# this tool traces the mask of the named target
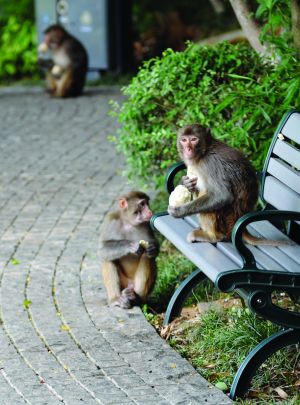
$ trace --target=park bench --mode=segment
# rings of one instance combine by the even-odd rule
[[[300,343],[300,313],[279,307],[272,298],[273,292],[284,292],[294,299],[298,299],[300,295],[300,112],[293,110],[285,115],[277,128],[270,146],[261,177],[261,198],[265,205],[265,210],[246,214],[237,221],[232,232],[232,242],[221,242],[214,244],[206,242],[188,244],[186,236],[194,227],[198,227],[198,220],[193,216],[180,219],[172,218],[167,212],[155,214],[151,220],[151,226],[157,230],[191,261],[198,269],[185,279],[175,292],[169,303],[165,316],[164,325],[169,324],[181,311],[184,301],[196,286],[208,278],[213,282],[216,288],[223,292],[237,292],[252,311],[264,318],[284,328],[263,341],[250,352],[237,371],[230,392],[230,398],[243,397],[250,387],[251,380],[258,369],[273,353],[289,345]],[[282,245],[278,247],[266,246],[251,246],[243,242],[242,235],[245,227],[255,236],[269,239],[284,240],[290,238],[296,243],[289,245]],[[182,162],[171,167],[167,175],[166,185],[169,193],[173,192],[176,173],[186,168]]]

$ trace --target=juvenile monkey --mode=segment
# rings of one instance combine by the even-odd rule
[[[51,51],[51,61],[44,61],[43,59],[39,59],[39,64],[47,68],[46,82],[47,84],[47,91],[52,95],[56,97],[72,97],[80,95],[84,86],[88,65],[88,57],[85,49],[81,42],[67,32],[62,26],[56,24],[48,27],[44,32],[45,35],[44,40],[39,46],[39,52],[43,53],[44,52]]]
[[[114,305],[124,308],[130,308],[140,300],[145,300],[152,289],[156,276],[156,266],[155,259],[159,250],[159,246],[149,225],[152,212],[149,207],[149,198],[145,193],[138,191],[132,191],[118,198],[118,210],[107,214],[102,227],[100,235],[100,251],[101,266],[104,284],[107,291],[108,303]]]
[[[177,148],[180,156],[185,163],[189,172],[194,173],[194,177],[183,176],[182,183],[193,195],[193,200],[177,207],[168,206],[169,214],[178,218],[198,213],[200,228],[192,231],[188,234],[188,242],[205,241],[214,242],[230,240],[233,227],[238,218],[249,212],[253,211],[258,198],[258,180],[254,169],[246,157],[239,151],[212,137],[210,129],[196,124],[185,126],[178,131],[177,138]],[[243,237],[246,242],[254,245],[263,244],[276,246],[285,243],[281,241],[273,241],[256,238],[245,231]]]

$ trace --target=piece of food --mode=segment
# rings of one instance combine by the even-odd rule
[[[147,249],[149,245],[149,242],[144,240],[140,240],[139,243],[144,249]]]
[[[44,53],[48,51],[49,50],[48,46],[45,42],[41,42],[39,46],[38,47],[38,52]]]
[[[51,72],[54,76],[58,76],[62,74],[63,70],[59,65],[54,65],[51,71]]]
[[[169,200],[169,205],[173,207],[177,207],[186,203],[190,201],[192,195],[185,186],[181,185],[178,185],[170,195]]]

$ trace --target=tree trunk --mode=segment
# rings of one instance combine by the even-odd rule
[[[300,1],[298,0],[291,0],[291,7],[292,27],[292,31],[294,43],[295,48],[299,51],[300,51]]]
[[[265,47],[261,43],[259,39],[260,30],[254,19],[250,15],[251,12],[247,4],[246,0],[230,0],[231,5],[233,9],[241,27],[251,46],[259,53],[264,54],[262,55],[267,55],[267,51]],[[291,0],[294,1],[298,0]]]

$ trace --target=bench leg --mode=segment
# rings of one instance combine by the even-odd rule
[[[176,317],[180,315],[182,307],[184,302],[191,292],[193,288],[194,288],[203,281],[207,278],[201,270],[197,269],[188,277],[184,280],[176,290],[173,295],[168,305],[165,315],[164,322],[164,326],[166,326]]]
[[[231,388],[230,395],[230,399],[243,398],[250,386],[251,380],[258,369],[269,357],[277,351],[283,348],[300,342],[300,330],[286,329],[288,330],[283,330],[276,333],[264,340],[251,351],[240,366],[236,374]]]

